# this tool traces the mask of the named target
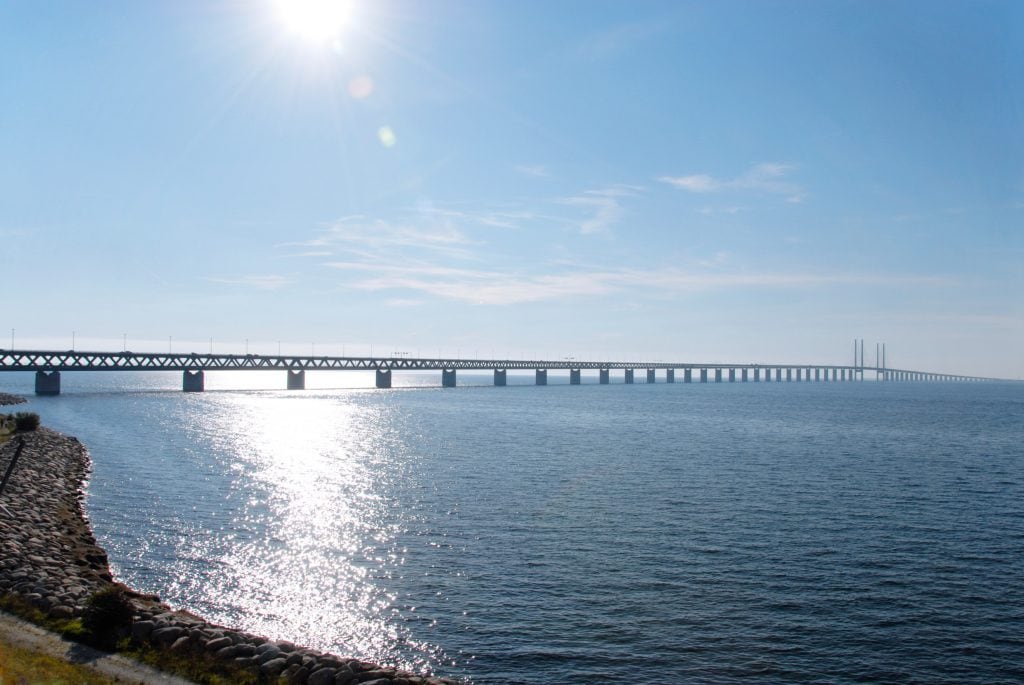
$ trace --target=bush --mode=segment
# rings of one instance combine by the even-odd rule
[[[37,430],[40,424],[40,418],[38,414],[30,412],[19,412],[14,415],[15,427],[17,431],[28,432]]]
[[[119,639],[127,635],[133,619],[134,608],[123,588],[117,585],[95,592],[87,602],[82,618],[82,626],[90,637],[89,642],[98,647],[105,649],[114,649]]]

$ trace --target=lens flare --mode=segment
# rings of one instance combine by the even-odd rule
[[[359,99],[363,99],[367,97],[373,92],[374,86],[373,80],[368,76],[363,75],[355,78],[350,81],[348,88],[350,95],[354,98]]]
[[[378,137],[382,145],[388,148],[395,146],[397,142],[397,138],[392,130],[389,126],[383,126],[378,129]]]

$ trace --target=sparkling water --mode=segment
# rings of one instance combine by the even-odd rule
[[[549,387],[534,387],[530,376],[509,376],[509,388],[489,388],[490,376],[459,375],[460,388],[333,388],[285,391],[283,373],[207,373],[207,393],[181,394],[179,373],[63,373],[64,395],[31,401],[47,425],[81,438],[94,460],[86,507],[118,579],[213,621],[347,655],[483,683],[644,682],[1023,682],[1024,665],[1024,384],[743,383],[598,385],[593,377],[574,387],[551,371]],[[366,374],[308,373],[308,386],[373,385]],[[30,393],[31,374],[6,374],[0,390]],[[440,385],[440,376],[395,374],[398,383]]]

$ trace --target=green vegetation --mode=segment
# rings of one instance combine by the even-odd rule
[[[134,611],[131,601],[121,586],[114,585],[94,593],[88,600],[81,622],[86,641],[98,648],[110,651],[116,649],[118,642],[129,635]]]
[[[37,430],[40,424],[40,418],[38,414],[33,412],[17,412],[14,416],[15,427],[18,432],[29,432]]]
[[[115,653],[203,685],[255,685],[263,682],[254,671],[232,663],[218,660],[212,655],[200,650],[173,652],[168,649],[134,642],[129,638],[132,610],[127,595],[121,586],[113,586],[95,593],[89,600],[82,619],[53,619],[30,603],[13,594],[0,596],[0,609],[61,635],[66,638]],[[62,683],[66,681],[28,679],[25,683]],[[0,678],[0,685],[24,682]],[[71,679],[68,683],[91,682]]]
[[[106,685],[117,681],[101,676],[82,666],[30,650],[19,648],[0,640],[0,685]]]

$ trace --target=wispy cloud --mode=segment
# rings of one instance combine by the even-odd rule
[[[620,185],[597,190],[590,190],[578,195],[561,199],[558,202],[564,205],[582,207],[588,210],[588,216],[578,222],[580,233],[585,235],[609,233],[613,225],[617,223],[624,213],[620,199],[637,195],[643,188],[636,186]]]
[[[276,290],[286,285],[291,281],[287,278],[279,275],[249,275],[240,277],[210,277],[203,279],[210,282],[233,285],[265,290]]]
[[[786,201],[796,203],[802,202],[806,196],[806,191],[799,185],[787,179],[794,166],[778,163],[761,163],[753,166],[743,173],[733,178],[724,179],[705,174],[699,174],[680,176],[661,176],[657,180],[688,192],[703,194],[727,191],[751,191],[785,196]]]
[[[423,226],[408,222],[392,222],[379,219],[372,220],[359,216],[341,219],[330,225],[316,237],[306,241],[283,243],[278,247],[327,248],[336,247],[368,253],[378,253],[403,249],[441,253],[453,258],[467,258],[472,256],[466,247],[471,243],[453,221],[444,217],[428,222]],[[325,249],[313,249],[302,252],[307,256],[324,256]]]
[[[538,164],[539,165],[515,165],[514,170],[523,175],[540,178],[546,178],[550,176],[550,174],[546,167]]]
[[[842,274],[816,273],[726,272],[706,268],[721,262],[719,256],[705,268],[689,269],[674,267],[652,270],[624,269],[620,268],[579,270],[567,269],[553,273],[524,273],[507,270],[475,270],[425,264],[402,266],[356,262],[329,262],[329,267],[359,275],[349,284],[354,288],[370,291],[401,290],[421,292],[439,298],[485,305],[506,305],[607,295],[632,290],[644,290],[655,296],[666,296],[688,292],[732,288],[793,288],[832,285],[893,286],[926,286],[949,285],[949,279],[925,276],[900,276],[854,273]]]

